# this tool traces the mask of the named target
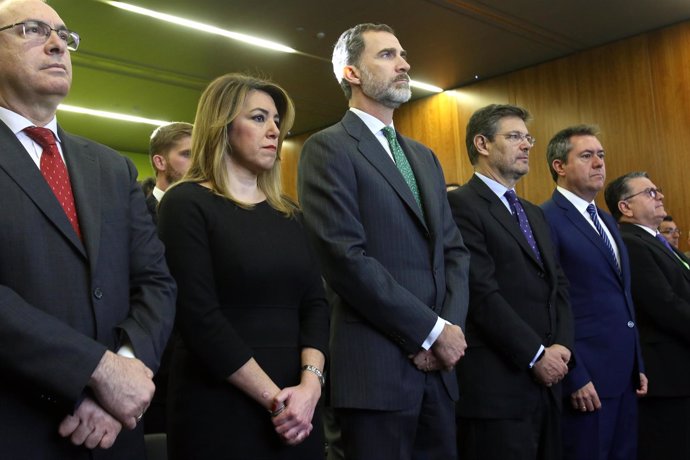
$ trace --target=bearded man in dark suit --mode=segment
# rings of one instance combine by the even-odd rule
[[[299,167],[299,195],[307,227],[322,264],[323,274],[333,295],[330,358],[331,403],[342,427],[342,442],[346,458],[390,460],[418,458],[451,460],[455,458],[453,403],[458,393],[453,367],[467,348],[462,330],[466,314],[468,253],[452,220],[446,197],[444,177],[438,160],[428,148],[393,131],[393,110],[410,98],[407,55],[388,25],[361,24],[341,34],[333,53],[334,72],[349,101],[350,109],[339,123],[312,136],[303,147]]]

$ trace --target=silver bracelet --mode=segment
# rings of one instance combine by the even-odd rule
[[[325,386],[325,378],[321,370],[316,367],[312,365],[304,365],[301,369],[303,370],[301,371],[306,371],[310,372],[314,374],[318,377],[321,387]]]

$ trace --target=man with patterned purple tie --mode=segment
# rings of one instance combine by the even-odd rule
[[[540,209],[515,195],[514,186],[529,170],[529,152],[535,141],[525,126],[530,116],[526,109],[509,105],[490,105],[475,112],[467,123],[466,144],[475,173],[468,183],[448,194],[452,212],[470,252],[470,302],[466,329],[468,348],[466,356],[457,366],[460,394],[457,411],[459,458],[473,460],[514,459],[534,460],[561,459],[560,429],[561,381],[568,371],[573,339],[572,322],[567,297],[567,282],[555,258],[547,224]]]
[[[70,54],[79,46],[80,36],[68,29],[55,10],[40,0],[0,0],[0,209],[0,337],[4,338],[0,353],[0,421],[0,457],[44,460],[105,458],[138,459],[145,457],[141,420],[154,392],[153,376],[171,328],[174,314],[175,286],[165,263],[163,249],[145,205],[133,163],[109,148],[64,132],[57,123],[56,109],[71,87],[72,73]]]
[[[663,204],[664,196],[644,172],[633,172],[620,177],[609,184],[605,193],[607,205],[620,224],[621,233],[630,257],[632,295],[636,309],[644,359],[650,382],[648,396],[639,400],[639,460],[687,460],[690,456],[690,344],[690,272],[688,259],[656,231],[666,214]]]
[[[586,460],[634,459],[636,454],[637,408],[636,393],[645,394],[647,385],[643,370],[630,286],[628,256],[614,221],[609,214],[596,207],[595,198],[604,185],[605,177],[604,149],[597,138],[597,128],[587,125],[579,125],[560,130],[547,145],[547,162],[557,187],[552,196],[542,207],[550,226],[557,255],[570,284],[570,300],[575,324],[575,365],[564,381],[565,408],[563,414],[564,458]]]

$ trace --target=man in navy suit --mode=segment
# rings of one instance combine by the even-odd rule
[[[4,458],[47,459],[85,459],[96,458],[139,459],[145,456],[140,420],[154,393],[153,375],[171,329],[174,314],[175,286],[165,263],[163,249],[146,208],[133,163],[109,148],[64,132],[56,122],[57,106],[70,90],[72,74],[70,52],[78,47],[79,35],[67,29],[57,12],[39,0],[8,0],[0,3],[0,210],[0,336],[4,342],[0,350],[0,455]]]
[[[298,187],[305,223],[321,261],[322,269],[332,295],[332,324],[330,350],[330,399],[341,425],[345,457],[359,460],[438,459],[456,459],[453,402],[459,394],[453,368],[466,349],[463,331],[468,299],[467,280],[469,256],[449,211],[441,166],[430,149],[393,131],[393,111],[410,98],[407,54],[388,25],[360,24],[343,33],[334,48],[333,63],[335,75],[349,101],[350,109],[339,123],[312,136],[304,145],[299,164]]]
[[[687,460],[690,455],[690,261],[676,248],[667,242],[657,230],[666,213],[663,204],[664,195],[644,172],[631,172],[613,181],[606,187],[606,204],[620,224],[621,234],[629,253],[633,297],[637,313],[643,354],[650,382],[648,395],[639,402],[639,460]]]
[[[451,210],[471,254],[470,273],[470,302],[467,324],[468,351],[466,356],[458,365],[457,370],[461,394],[457,405],[459,457],[464,460],[558,460],[561,454],[560,429],[561,381],[568,371],[573,337],[571,317],[567,297],[567,283],[554,254],[548,227],[540,208],[516,195],[514,187],[529,170],[529,153],[535,141],[525,126],[530,117],[529,112],[521,107],[494,104],[475,111],[467,124],[466,145],[475,173],[465,185],[448,193]]]
[[[575,325],[575,365],[564,381],[564,396],[566,400],[563,419],[564,458],[586,460],[635,459],[637,443],[637,396],[647,392],[647,380],[644,374],[630,287],[630,274],[628,256],[614,220],[594,203],[595,196],[604,187],[605,171],[604,150],[596,136],[596,128],[584,124],[564,129],[554,136],[547,147],[547,161],[557,187],[552,196],[542,207],[551,228],[552,236],[561,265],[570,283],[570,299]]]

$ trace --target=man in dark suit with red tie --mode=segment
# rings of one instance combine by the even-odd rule
[[[618,178],[607,186],[605,194],[607,205],[620,224],[621,233],[630,257],[632,294],[636,309],[642,347],[649,383],[648,395],[639,401],[639,460],[688,460],[690,454],[690,261],[656,230],[666,214],[663,204],[664,196],[644,172],[633,172]]]
[[[67,29],[57,12],[40,0],[9,0],[0,3],[0,210],[0,335],[4,340],[0,352],[0,455],[4,458],[41,459],[144,458],[144,444],[140,421],[155,391],[152,379],[171,328],[174,314],[175,286],[165,264],[163,249],[147,211],[132,163],[109,148],[64,132],[56,122],[56,109],[71,87],[71,54],[79,45],[79,35]]]
[[[525,126],[530,114],[525,109],[510,105],[490,105],[475,112],[469,120],[466,131],[466,146],[476,173],[464,186],[447,194],[453,215],[470,253],[470,303],[466,329],[468,348],[466,356],[457,366],[460,394],[457,409],[459,458],[470,460],[555,460],[561,458],[560,427],[561,381],[568,371],[573,341],[572,321],[567,295],[567,282],[556,260],[548,228],[541,209],[515,195],[514,185],[529,171],[529,152],[535,141]]]

